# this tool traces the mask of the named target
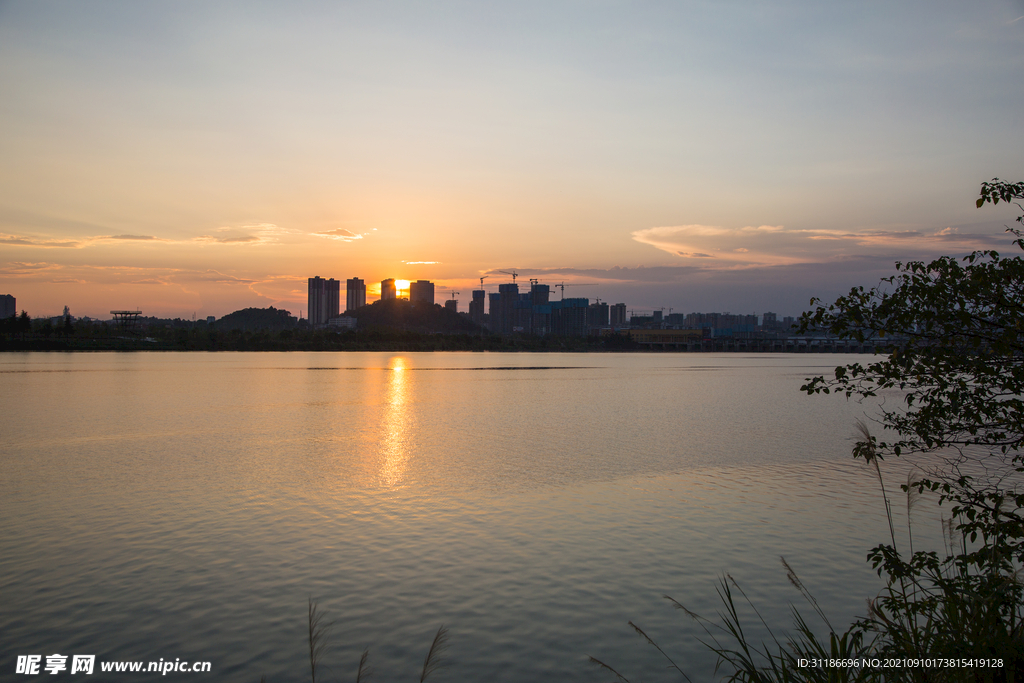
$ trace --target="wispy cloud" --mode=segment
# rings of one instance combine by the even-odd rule
[[[246,235],[227,237],[217,237],[210,235],[203,235],[194,239],[193,241],[201,243],[234,244],[259,244],[267,241],[256,235]]]
[[[364,234],[357,234],[343,228],[338,228],[336,229],[311,233],[315,235],[313,236],[347,242],[362,239],[364,238]]]
[[[77,248],[82,246],[82,242],[78,241],[62,239],[36,238],[24,236],[5,234],[0,234],[0,244],[22,246],[28,246],[48,248]]]
[[[276,235],[284,233],[278,231],[277,226],[258,229],[254,234],[230,228],[225,230],[236,232],[231,235],[201,235],[192,239],[174,240],[148,235],[140,235],[130,234],[85,236],[71,240],[47,237],[5,234],[0,233],[0,245],[5,245],[50,248],[83,248],[98,244],[114,242],[178,244],[202,243],[231,244],[263,244],[276,241]]]
[[[564,281],[567,287],[571,284],[579,285],[581,279],[590,282],[597,281],[603,283],[625,283],[636,282],[665,283],[678,282],[692,274],[702,272],[700,267],[688,265],[660,266],[641,266],[632,267],[615,266],[610,268],[593,268],[557,267],[517,269],[517,273],[521,278],[536,278],[551,284],[551,281]],[[483,273],[488,277],[508,277],[498,270],[491,270]]]
[[[70,239],[46,235],[0,233],[0,245],[42,248],[66,248],[79,249],[93,246],[122,244],[181,245],[259,246],[287,241],[288,236],[308,236],[305,231],[287,228],[271,223],[255,223],[236,226],[220,226],[197,236],[171,239],[148,234],[123,233],[119,234],[81,235]],[[343,228],[313,235],[346,241],[364,238],[362,234],[355,234]]]
[[[968,251],[1006,244],[1004,236],[959,232],[955,227],[929,232],[911,229],[882,231],[852,232],[825,230],[787,229],[783,226],[761,225],[732,229],[719,226],[697,225],[678,225],[643,229],[632,232],[632,239],[683,259],[701,259],[703,267],[722,268],[737,268],[823,262],[855,255],[909,255],[933,253],[940,246],[944,249],[956,248]]]
[[[279,242],[282,235],[297,234],[297,231],[282,227],[272,223],[258,223],[245,225],[238,228],[224,226],[217,228],[216,232],[230,234],[218,236],[206,234],[193,238],[193,242],[209,244],[240,245],[261,245]]]
[[[402,261],[403,264],[408,265],[435,265],[442,263],[439,261]]]
[[[126,234],[122,235],[113,235],[106,238],[106,239],[115,240],[142,241],[168,241],[153,236],[145,235],[135,235]]]
[[[58,264],[43,262],[9,262],[0,267],[0,275],[7,277],[19,277],[36,276],[42,272],[54,270],[61,268]]]
[[[204,271],[186,271],[179,274],[177,278],[180,281],[199,282],[225,284],[238,284],[247,286],[258,281],[250,278],[239,277],[214,270],[206,270]]]

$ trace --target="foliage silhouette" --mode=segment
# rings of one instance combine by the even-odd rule
[[[887,585],[869,604],[867,614],[838,634],[786,561],[786,574],[830,630],[826,644],[794,608],[795,633],[783,642],[768,629],[771,643],[755,645],[746,637],[736,605],[734,590],[756,611],[732,577],[723,577],[718,590],[725,608],[719,625],[687,611],[704,628],[708,646],[730,670],[727,681],[1024,681],[1024,586],[1018,576],[1024,559],[1024,452],[1024,259],[987,250],[974,252],[960,259],[945,256],[930,262],[897,263],[898,273],[869,291],[859,286],[830,305],[821,305],[800,317],[800,332],[824,330],[843,339],[874,342],[879,361],[837,367],[831,377],[811,377],[801,389],[809,394],[836,393],[861,400],[896,391],[902,402],[894,408],[883,402],[875,419],[885,437],[879,440],[862,421],[853,453],[876,472],[885,507],[891,541],[869,550],[868,559]],[[947,503],[951,517],[942,521],[946,549],[943,555],[914,549],[909,511],[924,491],[937,492],[940,504]],[[908,542],[904,550],[897,542],[893,505],[880,465],[885,457],[913,454],[924,460],[926,468],[901,485],[907,506]],[[1010,201],[1023,211],[1024,184],[994,180],[982,184],[977,206]],[[945,665],[888,668],[864,665],[864,659],[941,660]],[[817,668],[799,667],[800,659],[859,660],[860,666]],[[1022,232],[1008,228],[1017,238],[1012,244],[1024,251]],[[606,664],[593,660],[624,682],[628,680]]]

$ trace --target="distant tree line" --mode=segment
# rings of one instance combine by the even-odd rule
[[[351,313],[358,321],[358,330],[346,330],[339,328],[311,329],[307,322],[298,319],[285,310],[249,308],[233,312],[211,325],[204,320],[141,318],[133,329],[126,330],[108,322],[72,322],[69,316],[56,327],[49,318],[32,320],[27,313],[0,321],[0,350],[180,350],[213,351],[610,351],[638,350],[639,346],[624,335],[612,335],[599,338],[525,337],[500,337],[481,329],[463,316],[439,306],[413,306],[407,301],[374,302]]]

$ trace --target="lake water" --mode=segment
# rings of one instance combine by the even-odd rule
[[[98,660],[210,660],[211,674],[168,673],[168,678],[276,682],[308,680],[307,601],[312,596],[333,622],[325,680],[353,680],[361,651],[368,647],[376,681],[415,681],[436,628],[447,625],[451,643],[437,681],[602,681],[611,678],[586,661],[593,654],[637,681],[677,680],[625,622],[632,620],[660,642],[696,681],[711,680],[715,659],[696,640],[701,631],[662,598],[665,593],[709,617],[719,609],[715,581],[728,571],[780,632],[790,626],[789,604],[800,600],[777,559],[784,555],[839,626],[860,614],[881,583],[865,561],[866,550],[889,538],[876,479],[849,455],[854,421],[866,407],[834,396],[807,397],[798,390],[804,379],[865,356],[700,354],[0,353],[0,522],[0,680],[13,680],[18,654],[95,654]],[[924,506],[919,526],[937,526],[935,508]]]

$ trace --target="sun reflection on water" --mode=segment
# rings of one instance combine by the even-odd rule
[[[401,484],[407,467],[408,455],[406,439],[406,433],[411,425],[407,407],[410,397],[410,379],[406,371],[408,367],[408,359],[398,356],[390,359],[388,368],[381,425],[380,460],[378,482],[381,487],[393,488]]]

